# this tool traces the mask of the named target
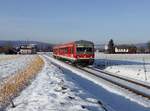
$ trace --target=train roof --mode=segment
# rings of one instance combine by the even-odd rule
[[[74,42],[78,44],[81,43],[86,43],[95,44],[93,42],[84,40],[78,40],[80,41],[76,41]]]
[[[52,48],[62,47],[74,44],[82,44],[82,43],[95,44],[93,42],[84,40],[78,40],[80,41],[75,41],[62,44],[56,45]]]

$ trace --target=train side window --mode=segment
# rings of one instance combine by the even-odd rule
[[[67,53],[67,48],[64,48],[64,53]]]
[[[70,48],[71,52],[72,55],[73,53],[73,48]]]
[[[68,54],[72,53],[70,51],[70,47],[67,48]]]
[[[66,53],[68,53],[68,48],[66,48]]]

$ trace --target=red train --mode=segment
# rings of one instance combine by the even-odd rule
[[[59,59],[66,61],[69,61],[74,64],[85,65],[92,65],[94,61],[94,43],[89,41],[81,40],[77,41],[76,41],[69,43],[58,45],[57,44],[54,48],[53,46],[53,57]]]

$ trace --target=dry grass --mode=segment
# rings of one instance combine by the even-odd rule
[[[13,98],[19,94],[19,92],[20,92],[29,84],[31,79],[35,77],[42,68],[44,65],[44,61],[38,56],[36,56],[35,59],[34,58],[31,62],[23,71],[19,72],[13,76],[8,78],[5,82],[0,89],[0,106],[3,106],[1,105],[5,106],[11,102]]]

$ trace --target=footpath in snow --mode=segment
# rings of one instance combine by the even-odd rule
[[[29,87],[28,87],[14,100],[14,104],[17,106],[14,108],[13,109],[10,105],[6,110],[7,111],[89,111],[106,111],[101,103],[101,102],[93,98],[89,93],[84,90],[79,86],[75,84],[71,81],[68,81],[65,77],[65,75],[62,70],[55,66],[45,59],[44,58],[45,64],[45,65],[43,69]]]

